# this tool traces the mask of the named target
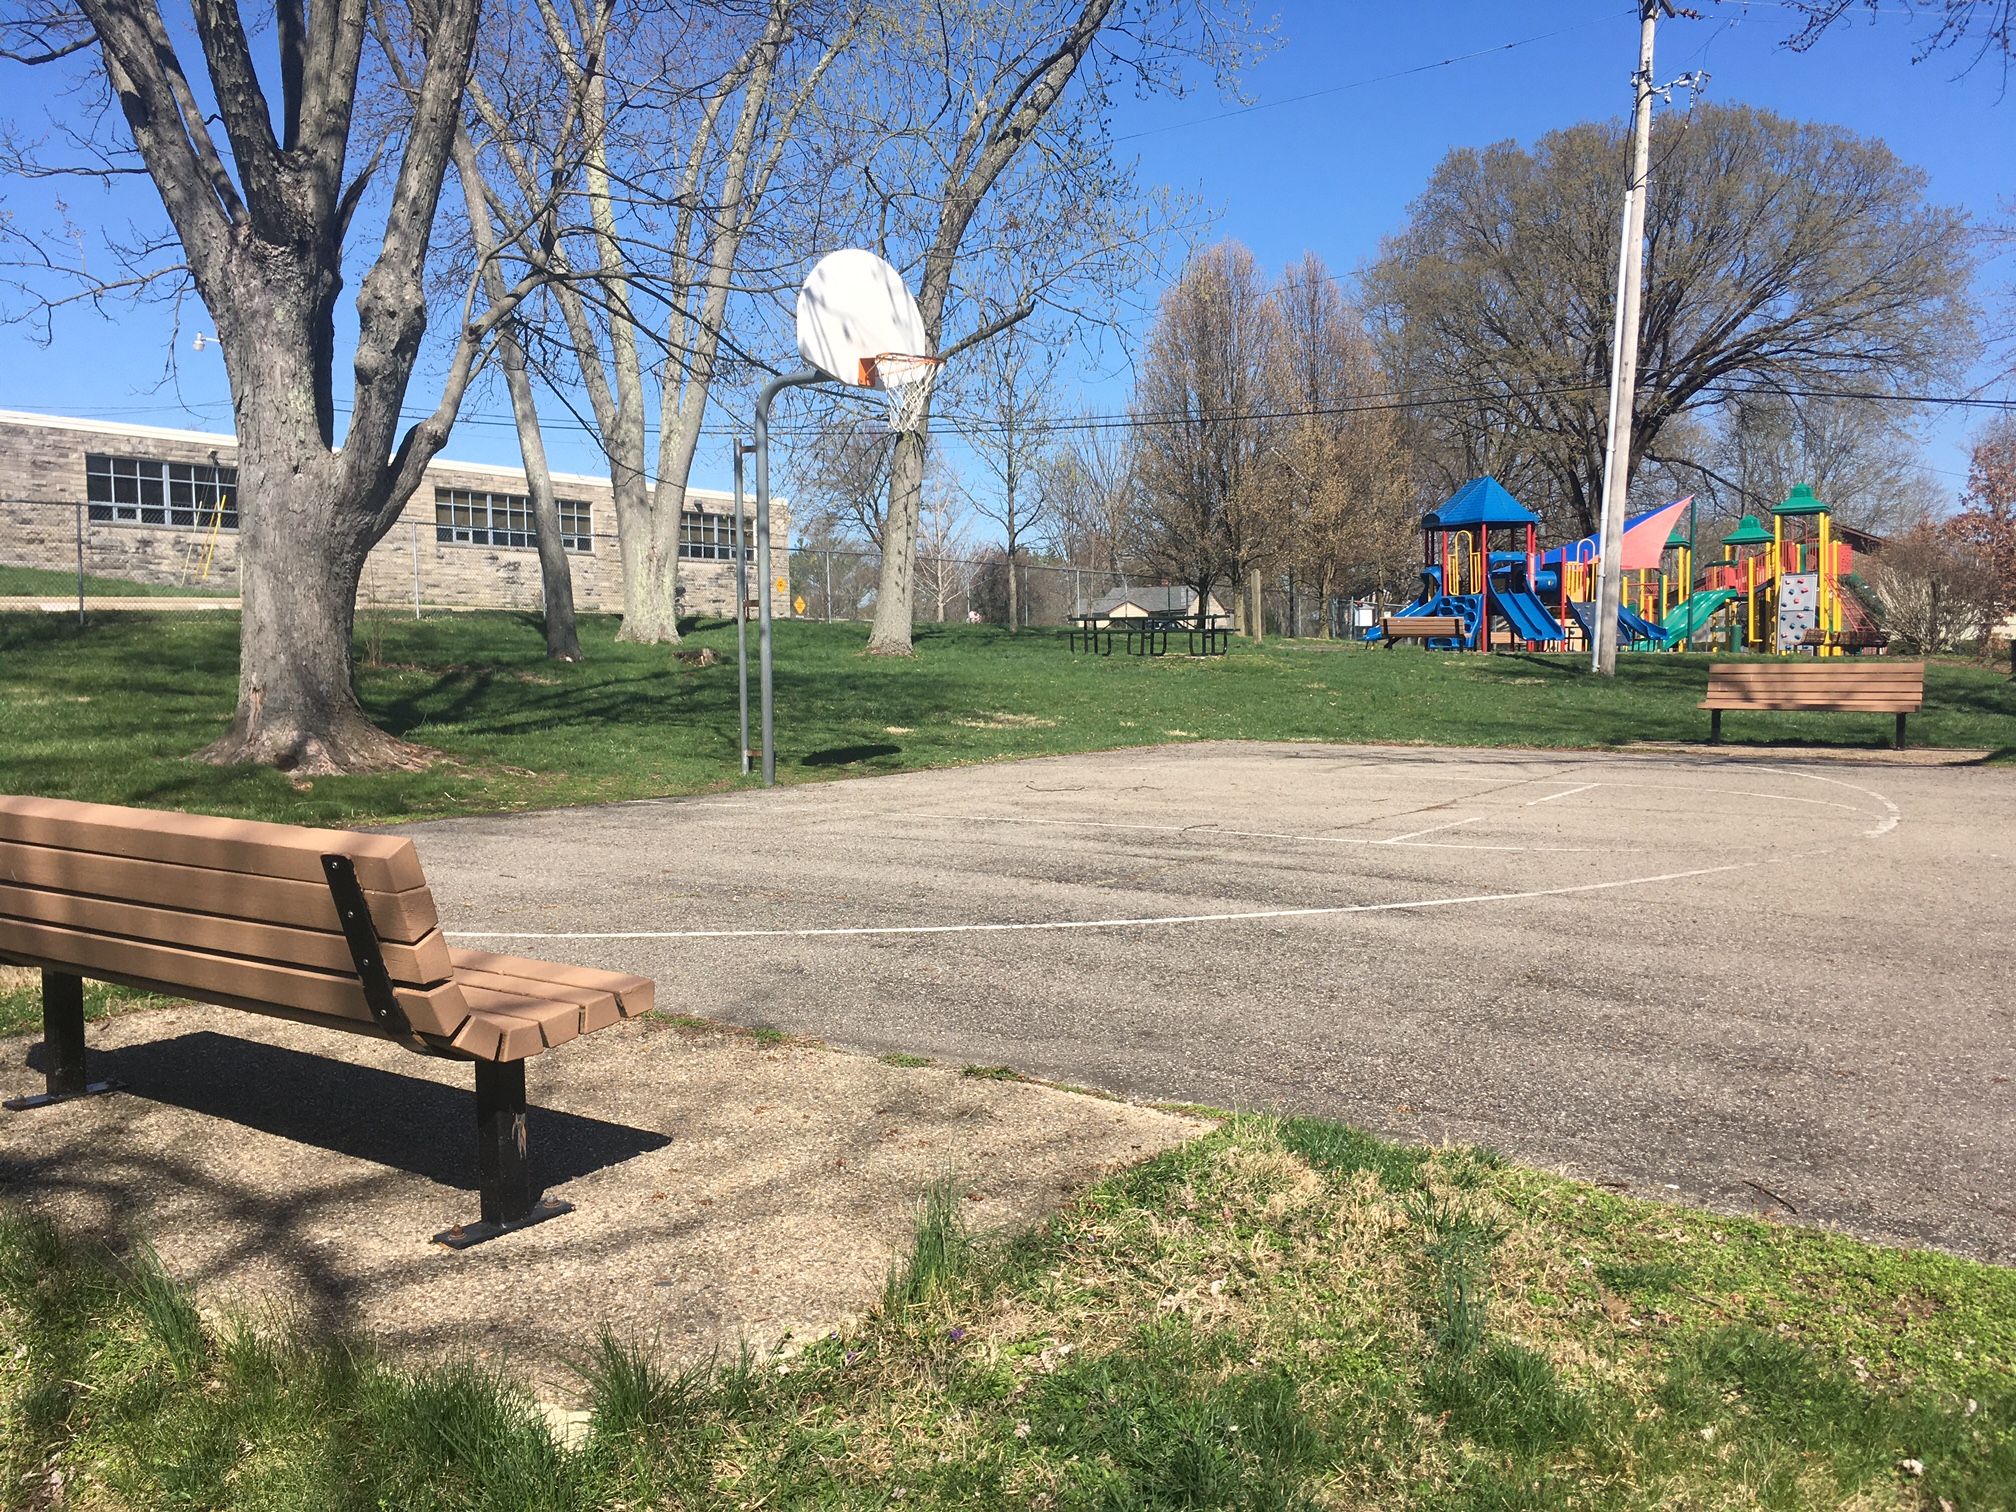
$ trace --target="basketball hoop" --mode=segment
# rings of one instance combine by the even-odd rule
[[[889,430],[896,434],[919,433],[925,428],[929,401],[939,371],[945,359],[909,353],[890,352],[860,359],[860,385],[882,391],[887,398],[889,409]]]

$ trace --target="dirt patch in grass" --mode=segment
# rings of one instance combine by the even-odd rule
[[[823,1334],[865,1313],[909,1235],[913,1203],[935,1180],[958,1178],[967,1222],[986,1232],[1027,1226],[1111,1169],[1152,1155],[1204,1127],[1196,1120],[1016,1082],[979,1079],[700,1024],[640,1023],[605,1029],[528,1064],[533,1178],[575,1212],[454,1257],[428,1242],[436,1231],[475,1217],[473,1104],[466,1065],[405,1054],[389,1044],[216,1008],[186,1006],[116,1018],[92,1034],[92,1073],[124,1080],[132,1091],[0,1120],[0,1167],[8,1194],[84,1233],[146,1232],[170,1275],[194,1284],[202,1302],[302,1310],[319,1325],[359,1330],[402,1359],[440,1358],[464,1349],[563,1386],[582,1343],[604,1323],[686,1362]],[[0,1042],[10,1081],[29,1082],[26,1038]]]

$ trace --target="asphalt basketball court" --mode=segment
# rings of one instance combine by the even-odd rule
[[[774,790],[413,825],[443,917],[458,940],[652,974],[665,1008],[880,1051],[910,1051],[1153,1099],[1328,1114],[1397,1135],[1468,1140],[1618,1186],[2010,1259],[2016,1252],[2016,1151],[2008,879],[2016,838],[2016,783],[1980,766],[1677,753],[1637,755],[1192,743]]]

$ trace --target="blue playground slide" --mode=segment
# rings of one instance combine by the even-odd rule
[[[1491,595],[1491,607],[1501,613],[1516,635],[1526,640],[1538,642],[1560,642],[1566,639],[1563,629],[1540,601],[1530,593],[1500,590]]]
[[[1619,605],[1618,623],[1622,639],[1633,644],[1646,642],[1664,644],[1669,637],[1666,630],[1645,620],[1627,606]],[[1570,601],[1568,607],[1586,636],[1592,636],[1595,617],[1595,605],[1587,601]]]

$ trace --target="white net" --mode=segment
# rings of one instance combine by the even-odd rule
[[[892,433],[915,433],[921,431],[927,422],[930,397],[943,359],[911,354],[887,353],[878,355],[867,363],[872,381],[884,394],[889,406],[889,428]]]

